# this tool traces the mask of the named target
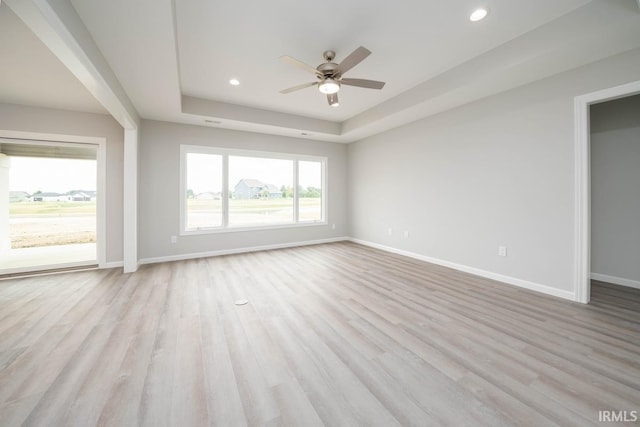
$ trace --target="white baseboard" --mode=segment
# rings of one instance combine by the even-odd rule
[[[463,265],[422,255],[407,251],[371,242],[353,238],[348,239],[353,242],[385,251],[401,255],[464,272],[527,289],[569,300],[576,301],[576,296],[574,292],[559,289],[545,285],[524,280]]]
[[[348,240],[350,239],[347,237],[340,237],[334,238],[297,242],[269,245],[230,249],[195,253],[173,255],[167,256],[139,259],[139,265],[148,264],[200,258],[227,255],[242,253],[261,251],[294,247],[330,243]]]
[[[607,275],[592,272],[590,275],[591,279],[609,283],[624,286],[633,288],[640,289],[640,281],[623,278]]]

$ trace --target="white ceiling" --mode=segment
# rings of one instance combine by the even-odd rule
[[[106,114],[106,110],[102,106],[47,48],[6,5],[0,2],[0,102],[5,103],[52,108],[75,111],[93,112]]]
[[[236,1],[176,0],[178,55],[182,92],[187,95],[335,121],[343,121],[475,56],[588,2],[590,0],[539,0],[533,1],[491,0],[492,13],[485,22],[471,23],[467,17],[480,2],[472,0],[456,1],[405,1],[401,2],[360,0],[354,1],[332,0],[322,2],[277,0],[267,1]],[[338,62],[360,45],[374,52],[345,77],[366,78],[388,82],[381,91],[344,86],[339,93],[341,104],[339,108],[330,108],[325,97],[314,87],[282,96],[278,91],[297,84],[315,81],[315,76],[277,60],[282,55],[290,55],[314,67],[323,62],[322,52],[328,49],[336,51]],[[243,84],[237,88],[226,83],[235,75]]]
[[[161,0],[69,0],[142,118],[206,125],[205,120],[214,120],[213,126],[295,136],[305,131],[309,138],[347,142],[544,77],[640,46],[640,15],[636,0],[460,0],[452,2],[429,0],[409,0],[402,2],[373,2],[362,0],[313,2],[278,0],[265,1]],[[327,49],[336,50],[338,62],[361,44],[374,52],[346,76],[382,80],[388,84],[380,91],[342,86],[339,109],[329,107],[324,96],[312,87],[287,95],[279,94],[279,90],[315,79],[312,75],[279,61],[281,55],[290,55],[315,67],[322,62],[322,52]],[[33,94],[18,68],[12,73],[13,89],[0,82],[0,101],[20,102],[21,95],[32,105]],[[43,82],[50,94],[58,90],[58,103],[73,105],[73,97],[87,94],[52,81],[54,65],[42,63],[37,68],[50,79]],[[488,6],[490,13],[485,20],[474,24],[467,19],[471,11],[479,5]],[[241,81],[240,87],[231,86],[228,82],[233,76]],[[47,54],[29,51],[35,58]],[[4,11],[0,18],[10,20]]]

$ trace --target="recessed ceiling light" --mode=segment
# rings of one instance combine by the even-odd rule
[[[470,15],[469,19],[474,22],[479,21],[485,18],[486,17],[488,13],[487,9],[482,8],[478,8]]]
[[[240,83],[238,79],[234,78],[230,80],[229,83],[234,86],[238,86]]]

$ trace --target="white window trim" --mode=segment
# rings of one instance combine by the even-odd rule
[[[327,179],[328,161],[327,157],[309,155],[225,148],[195,145],[184,145],[180,145],[180,205],[179,209],[180,231],[180,236],[264,230],[307,227],[312,226],[328,226],[328,194]],[[285,160],[293,160],[293,187],[294,193],[293,202],[294,218],[292,222],[273,224],[249,226],[229,226],[229,201],[228,160],[229,156],[239,156]],[[222,155],[222,166],[223,170],[221,195],[222,199],[222,225],[218,226],[194,229],[186,229],[186,214],[186,158],[188,153]],[[321,220],[299,221],[298,177],[298,161],[308,161],[319,162],[321,166],[322,191],[321,196]]]

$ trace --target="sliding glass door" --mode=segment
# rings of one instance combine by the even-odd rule
[[[19,141],[0,139],[0,196],[3,200],[0,204],[0,275],[64,268],[83,267],[97,264],[97,205],[100,195],[97,190],[97,145],[35,141]]]

